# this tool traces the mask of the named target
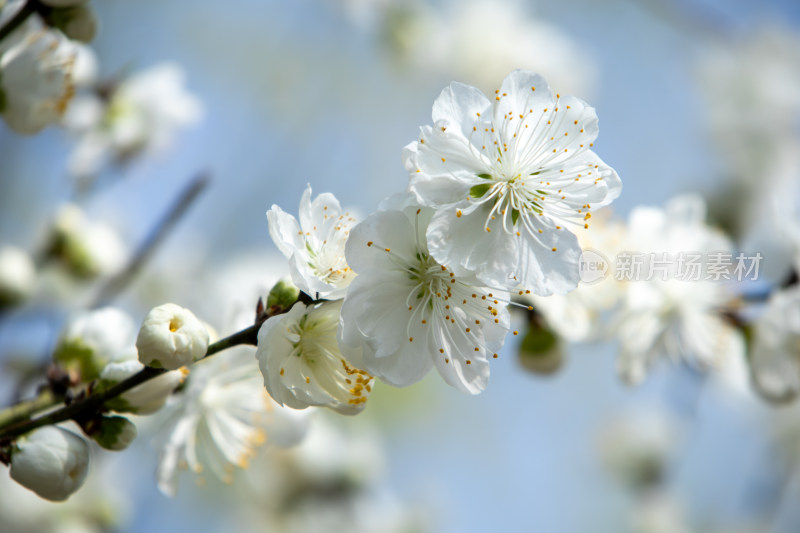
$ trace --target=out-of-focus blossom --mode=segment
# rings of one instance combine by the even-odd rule
[[[0,54],[0,111],[7,125],[18,134],[34,134],[51,124],[60,122],[75,91],[72,78],[76,54],[75,46],[59,32],[41,29],[29,33],[13,46]]]
[[[191,303],[191,308],[196,310],[197,314],[207,318],[213,324],[220,326],[220,330],[227,334],[253,325],[257,300],[266,297],[279,279],[287,275],[286,260],[282,255],[259,247],[252,247],[244,253],[234,253],[224,259],[224,263],[203,268],[201,278],[188,283],[184,280],[176,279],[176,284]],[[208,288],[203,294],[192,294],[192,289],[198,283]]]
[[[310,406],[325,406],[344,414],[356,414],[363,410],[372,388],[373,378],[369,373],[354,366],[339,348],[337,333],[340,321],[341,301],[336,301],[307,306],[301,302],[296,303],[288,313],[271,317],[262,325],[258,335],[258,348],[256,353],[266,389],[275,401],[295,409],[304,409]]]
[[[473,271],[485,284],[513,288],[520,285],[539,295],[563,294],[575,288],[579,279],[578,261],[581,251],[576,238],[565,226],[586,226],[593,210],[608,204],[620,194],[622,185],[615,171],[590,150],[599,131],[595,110],[578,98],[552,93],[546,81],[539,75],[528,71],[515,71],[508,75],[491,101],[476,88],[454,82],[442,92],[433,105],[433,126],[422,126],[418,141],[410,143],[404,150],[404,163],[410,175],[409,188],[422,204],[436,209],[427,231],[427,239],[431,254],[438,262],[455,269],[457,275]]]
[[[78,177],[92,177],[110,162],[123,162],[141,153],[157,151],[168,147],[179,129],[197,122],[203,113],[201,103],[184,88],[184,72],[177,64],[164,63],[112,84],[99,95],[84,95],[76,100],[76,110],[65,117],[65,126],[79,137],[69,163],[69,172]]]
[[[342,344],[362,353],[364,369],[394,386],[408,386],[420,380],[435,366],[447,383],[463,392],[474,394],[481,392],[488,385],[489,361],[501,348],[509,328],[509,317],[506,308],[509,298],[508,292],[488,288],[470,273],[460,274],[437,262],[429,251],[425,236],[434,211],[430,209],[413,206],[402,209],[375,212],[353,229],[346,250],[348,262],[358,275],[349,288],[342,311]]]
[[[631,515],[631,533],[692,533],[692,529],[688,526],[684,510],[678,501],[665,491],[657,491],[645,495],[637,501]]]
[[[189,468],[199,475],[208,469],[212,476],[226,483],[232,483],[236,468],[246,468],[260,446],[266,442],[281,446],[290,446],[301,440],[306,431],[307,417],[303,412],[281,407],[271,400],[264,389],[263,380],[253,356],[253,349],[246,347],[240,347],[194,364],[185,387],[174,403],[166,408],[168,418],[163,427],[167,428],[159,440],[161,450],[157,475],[159,489],[169,496],[177,492],[179,470]],[[198,483],[205,483],[205,477],[198,477]]]
[[[605,424],[599,436],[599,449],[602,459],[609,471],[627,487],[635,491],[656,486],[664,482],[664,477],[681,435],[677,421],[673,419],[664,411],[654,409],[640,410],[625,413]]]
[[[763,315],[756,321],[751,356],[752,378],[758,392],[770,401],[781,402],[793,400],[800,392],[800,287],[796,286],[784,291],[777,291],[771,296]]]
[[[388,0],[349,0],[344,2],[347,14],[362,28],[379,34],[381,39],[406,67],[439,74],[444,73],[450,78],[465,80],[485,90],[493,89],[497,81],[511,70],[522,68],[540,72],[556,86],[565,91],[583,94],[590,94],[596,77],[596,68],[589,55],[556,26],[536,16],[527,4],[518,0],[470,0],[440,3],[436,5],[426,2],[403,2]]]
[[[120,269],[125,262],[127,251],[118,234],[109,226],[99,221],[89,219],[79,207],[73,204],[67,204],[58,209],[53,226],[49,253],[63,264],[71,274],[81,278],[90,278],[112,273]]]
[[[249,486],[246,495],[250,504],[240,516],[250,523],[275,531],[304,533],[338,531],[397,533],[410,531],[421,532],[430,530],[421,509],[410,506],[400,501],[383,486],[384,458],[380,444],[373,433],[350,424],[341,428],[321,416],[315,419],[305,440],[294,448],[264,455],[265,461],[255,465],[248,473]],[[263,476],[262,471],[271,473]]]
[[[708,96],[708,103],[705,109],[709,113],[715,141],[725,150],[726,160],[732,170],[739,169],[735,177],[761,182],[776,143],[798,141],[798,132],[796,126],[800,108],[800,39],[795,32],[776,26],[766,26],[737,42],[723,42],[711,47],[701,55],[698,73]]]
[[[527,303],[532,304],[538,312],[544,316],[549,326],[562,338],[571,342],[582,342],[606,339],[613,332],[607,316],[616,308],[624,295],[625,283],[615,277],[612,270],[614,259],[621,250],[625,240],[626,229],[623,223],[611,219],[606,212],[605,216],[597,216],[593,218],[594,223],[590,228],[576,233],[580,247],[583,251],[579,264],[581,281],[576,289],[564,295],[538,296],[521,290],[519,297]]]
[[[64,328],[57,345],[53,359],[66,369],[78,371],[82,380],[89,381],[97,378],[109,362],[121,357],[125,357],[125,351],[132,343],[136,331],[135,324],[129,315],[118,308],[108,307],[95,310],[80,312],[69,321]]]
[[[209,341],[209,334],[206,328],[195,316],[191,311],[171,303],[167,303],[151,309],[146,316],[137,336],[136,345],[140,362],[147,366],[176,370],[202,358],[207,352]]]
[[[92,461],[91,475],[88,476],[83,486],[67,500],[55,505],[50,501],[45,500],[15,482],[4,472],[0,472],[0,521],[3,533],[102,533],[115,530],[123,526],[127,518],[129,498],[124,498],[125,483],[119,483],[120,473],[111,470],[101,461]]]
[[[331,193],[324,193],[311,200],[311,188],[309,184],[301,197],[299,212],[299,221],[275,204],[267,213],[270,234],[275,244],[289,260],[291,276],[295,284],[309,296],[331,299],[342,298],[354,276],[345,259],[345,243],[352,227],[356,221],[348,212],[343,212],[337,199]]]
[[[21,249],[13,246],[2,246],[0,250],[0,308],[10,305],[14,305],[26,299],[33,291],[36,280],[36,270],[32,259],[28,253]]]
[[[588,55],[562,31],[556,26],[534,16],[526,3],[518,0],[470,0],[450,3],[448,11],[434,15],[429,38],[417,39],[416,59],[422,65],[435,70],[447,69],[453,78],[467,80],[487,90],[495,86],[497,80],[513,69],[529,69],[541,73],[556,87],[565,91],[588,94],[593,86],[596,70]]]
[[[732,253],[732,245],[722,233],[705,224],[705,204],[699,196],[685,196],[672,199],[664,209],[640,207],[631,212],[628,228],[628,248],[632,253],[655,254],[642,256],[640,264],[630,261],[631,270],[623,275],[638,278],[627,283],[626,295],[619,315],[617,332],[621,351],[618,361],[619,372],[626,382],[639,383],[644,379],[651,365],[660,359],[681,360],[701,369],[721,369],[742,357],[744,347],[741,333],[724,318],[723,312],[728,308],[733,298],[730,288],[720,281],[707,280],[708,271],[702,262],[696,279],[688,265],[690,261],[680,262],[680,254]],[[656,264],[667,256],[670,260],[663,264]],[[621,263],[618,257],[616,266],[619,274]],[[681,274],[680,268],[688,269]]]
[[[701,86],[707,96],[703,109],[708,115],[711,136],[721,155],[720,161],[731,183],[713,209],[736,233],[752,233],[763,239],[765,214],[773,210],[771,193],[787,182],[797,182],[798,150],[800,135],[797,125],[800,115],[800,38],[794,30],[776,25],[767,25],[735,41],[717,41],[700,55],[697,70]]]
[[[75,42],[76,56],[73,71],[72,79],[76,89],[81,89],[89,87],[95,83],[98,75],[99,67],[97,56],[89,46]],[[71,110],[77,98],[72,101],[70,107]],[[67,113],[72,113],[68,109]]]
[[[72,432],[56,426],[44,426],[18,439],[12,452],[10,472],[11,478],[43,498],[54,501],[63,501],[82,486],[88,473],[89,459],[89,447],[85,440]]]

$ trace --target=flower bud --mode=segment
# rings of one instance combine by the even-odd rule
[[[93,424],[89,433],[90,437],[103,448],[112,451],[121,451],[127,448],[136,437],[138,433],[136,426],[127,418],[119,416],[107,416],[99,419],[96,424]]]
[[[65,35],[71,39],[86,43],[91,42],[96,35],[98,27],[98,20],[92,8],[88,6],[80,5],[55,9],[47,15],[46,20],[49,25],[62,31]]]
[[[542,375],[549,375],[558,371],[562,366],[565,360],[565,354],[561,341],[555,333],[543,324],[532,324],[520,343],[519,350],[519,363],[526,369],[534,373]]]
[[[89,455],[89,446],[83,438],[62,428],[53,426],[44,426],[19,439],[11,455],[10,477],[42,498],[54,501],[63,501],[82,486],[88,473]]]
[[[35,267],[29,255],[21,249],[10,246],[0,247],[0,308],[15,305],[25,300],[33,290],[36,279]]]
[[[188,365],[204,356],[207,350],[209,341],[209,335],[207,330],[191,311],[171,303],[167,303],[152,309],[147,315],[140,329],[136,343],[140,362],[147,366],[172,370]]]
[[[57,363],[67,370],[79,372],[81,380],[88,381],[96,379],[109,361],[117,357],[132,340],[135,326],[130,317],[119,309],[107,307],[81,314],[70,321],[64,329],[55,351],[54,358]]]
[[[179,369],[162,374],[139,385],[106,402],[105,406],[116,412],[127,412],[140,415],[152,414],[162,408],[173,391],[182,384],[188,371],[184,369]],[[101,374],[95,390],[104,390],[134,375],[143,369],[144,365],[138,360],[129,360],[109,363]]]
[[[299,288],[294,285],[289,277],[284,277],[275,284],[270,291],[267,300],[267,308],[277,310],[288,310],[296,303],[299,295]]]

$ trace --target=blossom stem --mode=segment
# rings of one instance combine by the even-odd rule
[[[0,412],[0,427],[7,426],[29,418],[35,413],[47,408],[57,405],[58,399],[54,393],[50,390],[46,389],[35,398],[18,403]]]
[[[26,21],[29,16],[38,11],[40,5],[38,0],[28,0],[19,10],[0,30],[0,42],[9,35]]]
[[[69,420],[78,420],[90,417],[103,410],[106,402],[139,385],[166,372],[166,370],[149,367],[145,367],[142,371],[117,384],[96,394],[91,394],[40,417],[16,423],[20,418],[29,415],[32,411],[32,407],[27,402],[13,406],[0,413],[0,441],[13,438],[43,426],[55,424]],[[261,324],[256,324],[234,334],[209,345],[204,358],[209,357],[219,352],[238,345],[257,345],[257,337]],[[52,407],[52,397],[49,403],[42,400],[41,408]]]
[[[91,308],[95,309],[108,304],[129,285],[174,227],[178,223],[209,183],[209,177],[205,173],[201,173],[191,180],[182,191],[164,216],[155,227],[151,233],[141,245],[123,271],[112,278],[101,288],[91,304]]]

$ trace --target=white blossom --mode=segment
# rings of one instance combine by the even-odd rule
[[[349,288],[342,310],[342,340],[345,345],[362,350],[364,369],[394,386],[407,386],[421,379],[435,366],[447,383],[464,392],[475,394],[485,389],[489,374],[489,358],[497,356],[509,327],[509,318],[506,308],[509,298],[507,292],[487,288],[471,275],[462,275],[437,262],[429,251],[424,237],[433,213],[431,209],[410,206],[402,210],[388,210],[375,212],[352,230],[346,251],[348,262],[358,275]]]
[[[721,40],[713,40],[697,57],[696,71],[704,104],[700,107],[706,116],[709,136],[718,150],[719,160],[727,179],[731,180],[717,206],[722,214],[736,213],[727,218],[734,230],[752,238],[763,248],[774,239],[781,243],[775,227],[770,227],[768,214],[780,213],[772,203],[775,196],[784,201],[782,187],[796,183],[800,159],[797,148],[800,138],[797,122],[800,111],[800,38],[796,31],[779,24],[763,24],[732,39],[727,35]]]
[[[685,510],[679,501],[667,491],[657,491],[644,494],[633,511],[630,522],[631,533],[693,533],[693,529],[689,527]]]
[[[605,466],[622,484],[635,491],[655,486],[663,482],[683,436],[678,420],[674,419],[668,412],[652,408],[639,408],[619,415],[605,424],[599,436],[599,451]]]
[[[89,218],[81,208],[74,204],[65,204],[58,209],[52,228],[52,251],[76,277],[89,278],[109,274],[119,270],[124,264],[127,254],[126,246],[112,227],[100,221]]]
[[[184,86],[184,71],[175,63],[163,63],[118,82],[107,100],[96,96],[84,95],[81,105],[82,113],[70,114],[65,124],[68,129],[78,135],[79,139],[68,164],[70,172],[77,177],[93,176],[111,162],[123,162],[138,154],[156,152],[169,146],[179,129],[198,122],[202,114],[202,105],[196,97],[187,92]]]
[[[65,368],[78,370],[84,380],[96,379],[108,362],[122,357],[133,341],[136,329],[135,324],[129,315],[120,309],[111,306],[94,310],[80,312],[67,322],[58,341],[54,357],[57,362]]]
[[[336,299],[344,296],[347,287],[354,276],[345,259],[345,242],[356,220],[347,212],[343,212],[337,199],[331,193],[324,193],[311,200],[311,188],[309,184],[301,197],[299,212],[299,221],[275,204],[267,213],[270,234],[277,247],[289,260],[291,276],[294,282],[302,291],[314,297],[318,294],[320,298]]]
[[[404,163],[410,174],[409,190],[417,196],[419,202],[436,210],[427,232],[429,252],[438,262],[454,269],[457,276],[473,271],[485,284],[513,288],[520,285],[536,294],[566,293],[577,286],[580,249],[576,237],[566,228],[566,224],[586,226],[593,210],[610,203],[621,192],[621,183],[615,171],[590,150],[598,132],[595,110],[576,97],[553,95],[543,77],[528,71],[514,71],[505,80],[492,101],[475,88],[455,82],[443,90],[433,105],[433,126],[422,127],[419,139],[404,149]]]
[[[38,30],[28,34],[16,44],[0,56],[0,90],[4,96],[0,110],[5,121],[12,130],[24,134],[34,134],[48,125],[60,121],[74,93],[72,75],[76,54],[75,46],[58,31]]]
[[[296,446],[279,454],[274,453],[264,454],[265,461],[247,472],[249,484],[245,495],[247,503],[238,517],[241,522],[234,527],[245,530],[258,529],[288,533],[309,533],[337,531],[380,533],[395,533],[415,531],[433,531],[432,527],[425,527],[421,514],[423,509],[410,508],[385,488],[386,458],[378,435],[367,426],[351,423],[337,424],[335,419],[318,412],[304,440]]]
[[[258,335],[258,348],[256,354],[263,377],[265,387],[274,400],[295,409],[303,409],[310,406],[325,406],[344,414],[356,414],[364,408],[372,386],[373,377],[365,371],[355,367],[341,351],[337,341],[337,331],[340,319],[341,301],[307,305],[299,301],[287,313],[271,317],[262,326]]]
[[[617,331],[621,351],[617,367],[624,380],[630,383],[642,382],[653,363],[660,359],[686,362],[700,369],[721,369],[739,363],[744,349],[743,340],[739,331],[723,317],[722,313],[729,305],[734,296],[723,282],[704,279],[707,273],[704,268],[695,279],[680,279],[679,253],[706,253],[732,250],[732,245],[722,233],[705,224],[705,202],[698,196],[681,196],[670,201],[665,209],[639,207],[632,212],[628,223],[629,249],[639,253],[653,253],[657,255],[645,257],[638,280],[628,282],[626,292],[618,318]],[[649,262],[666,253],[673,258],[664,272],[657,271],[651,276],[647,275]]]
[[[99,69],[99,62],[97,57],[92,48],[87,45],[79,43],[74,43],[76,55],[72,76],[72,80],[76,88],[85,88],[90,87],[96,83]],[[77,94],[66,113],[69,114],[77,98]]]
[[[795,286],[786,290],[778,291],[771,295],[763,314],[757,321],[755,326],[751,360],[752,378],[757,390],[768,399],[775,402],[782,402],[793,400],[800,392],[800,287]]]
[[[66,499],[83,485],[88,472],[89,458],[89,447],[85,440],[72,432],[55,426],[44,426],[18,439],[15,449],[12,453],[10,472],[11,477],[20,484],[31,490],[43,498],[54,501],[61,501]]]
[[[2,246],[0,250],[0,307],[7,304],[14,304],[24,300],[32,293],[36,280],[36,270],[32,259],[28,253],[21,249],[13,246]]]
[[[168,428],[161,436],[159,463],[157,475],[159,489],[169,496],[177,492],[178,471],[188,468],[200,476],[208,469],[213,477],[231,484],[236,468],[246,468],[260,446],[267,442],[280,446],[292,446],[304,437],[307,425],[307,416],[303,413],[281,407],[271,400],[264,389],[260,373],[253,357],[253,349],[246,347],[238,348],[192,365],[186,385],[174,403],[166,408],[168,418],[163,427]],[[198,483],[206,483],[206,477],[197,477]]]
[[[455,79],[472,79],[480,88],[495,87],[496,81],[513,69],[522,68],[542,73],[556,85],[570,91],[579,91],[583,94],[593,86],[596,69],[583,49],[557,26],[531,13],[528,4],[515,0],[464,0],[449,5],[449,11],[430,13],[428,25],[421,24],[427,34],[414,40],[411,52],[419,64],[432,70],[449,72]],[[418,9],[419,16],[425,17],[424,9]]]
[[[172,370],[188,365],[205,356],[209,342],[209,334],[206,328],[194,315],[191,311],[170,302],[151,309],[146,316],[137,336],[136,345],[140,362],[147,366]]]

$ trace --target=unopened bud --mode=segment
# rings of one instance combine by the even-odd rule
[[[54,501],[63,501],[82,486],[88,473],[89,455],[89,444],[81,437],[71,432],[56,426],[44,426],[20,438],[17,442],[11,456],[10,476],[21,485],[36,493],[43,498]]]
[[[139,332],[136,343],[140,362],[146,366],[175,370],[202,358],[206,353],[209,341],[209,335],[207,330],[191,311],[171,303],[167,303],[153,309],[147,314]]]
[[[544,325],[532,324],[520,343],[519,350],[519,362],[526,369],[537,374],[548,375],[553,374],[561,368],[566,358],[561,341],[555,333]]]
[[[126,449],[136,437],[138,433],[136,426],[127,418],[119,416],[109,416],[101,418],[91,425],[91,429],[89,433],[90,437],[103,448],[112,451],[120,451]]]
[[[279,310],[288,310],[296,303],[300,292],[298,288],[294,285],[289,277],[284,277],[275,284],[270,291],[267,300],[267,309],[272,311]]]

